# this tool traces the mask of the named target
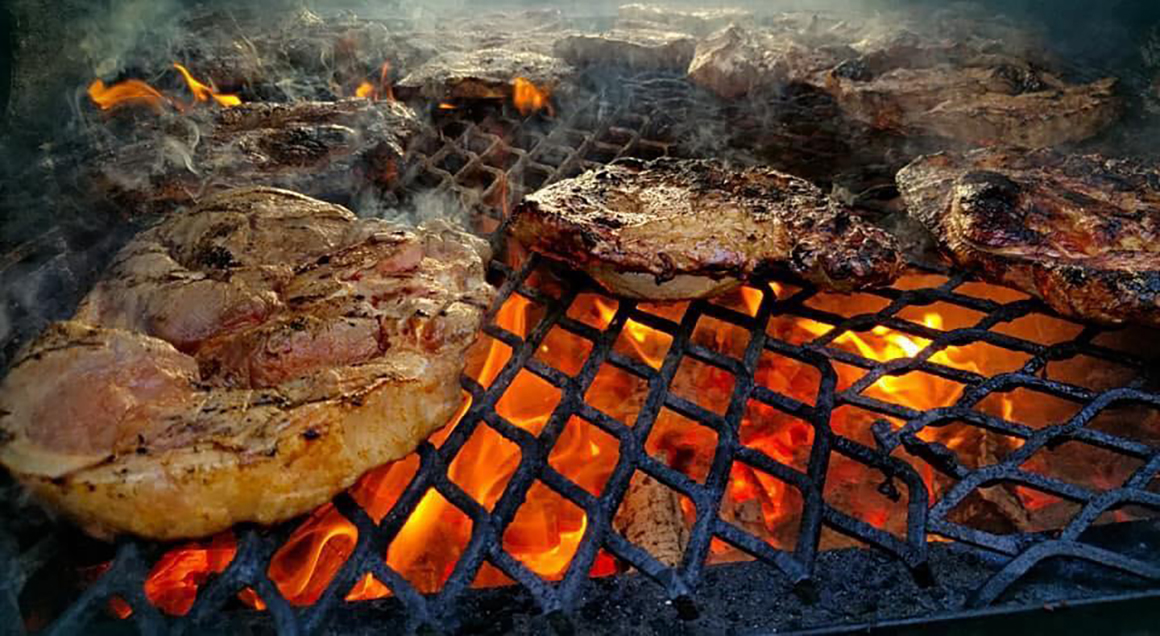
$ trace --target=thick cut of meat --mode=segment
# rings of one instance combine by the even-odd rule
[[[73,319],[53,325],[18,357],[0,389],[0,462],[34,493],[98,537],[127,533],[158,539],[204,536],[244,521],[272,523],[306,512],[352,484],[364,471],[403,456],[450,417],[460,403],[459,373],[494,292],[484,280],[485,242],[439,223],[411,230],[376,220],[358,220],[348,210],[279,189],[229,191],[138,235],[118,256],[106,278],[86,297]]]
[[[616,28],[625,30],[645,28],[655,30],[679,32],[701,37],[734,23],[750,23],[754,18],[752,11],[731,7],[724,7],[709,9],[681,9],[668,6],[635,3],[618,6]]]
[[[698,43],[694,57],[688,68],[689,77],[695,83],[727,99],[742,97],[755,89],[792,83],[821,83],[821,75],[852,55],[852,50],[842,46],[827,46],[769,31],[754,31],[734,24],[715,33]]]
[[[731,169],[715,161],[661,158],[653,161],[624,160],[552,185],[529,196],[514,210],[510,231],[526,247],[584,270],[613,293],[632,298],[664,300],[702,297],[725,291],[744,280],[776,270],[788,270],[826,288],[841,290],[888,284],[898,275],[903,261],[890,235],[864,222],[803,179],[763,168]]]
[[[399,81],[396,87],[402,95],[413,93],[432,99],[509,99],[512,94],[512,81],[519,76],[538,85],[556,85],[573,70],[561,60],[542,53],[511,48],[487,48],[465,52],[447,52],[427,61]]]
[[[1032,148],[1088,139],[1116,120],[1121,106],[1115,94],[1115,80],[1109,78],[1086,84],[1069,84],[1049,73],[1040,71],[1017,60],[992,58],[990,64],[974,66],[940,65],[875,71],[875,65],[864,60],[850,60],[835,67],[826,78],[825,85],[847,115],[876,127],[911,134],[930,135],[979,144],[1007,143]]]
[[[692,59],[696,48],[696,39],[685,34],[647,29],[615,29],[606,33],[596,34],[575,34],[563,37],[555,43],[553,50],[556,55],[577,67],[596,66],[613,66],[647,70],[656,69],[685,70]]]
[[[1134,323],[1160,327],[1160,173],[1153,167],[1095,156],[1075,156],[1044,150],[1032,152],[995,148],[960,154],[938,154],[918,159],[898,174],[898,184],[910,213],[934,233],[955,264],[978,271],[986,279],[1034,294],[1062,315],[1107,324]]]
[[[353,200],[358,192],[371,188],[387,189],[395,183],[406,143],[420,126],[413,111],[401,103],[352,99],[335,102],[247,103],[231,108],[197,113],[154,123],[151,128],[138,125],[134,142],[114,142],[109,150],[89,161],[88,179],[93,186],[129,210],[164,211],[199,200],[202,196],[230,188],[256,185],[281,187],[330,200]]]

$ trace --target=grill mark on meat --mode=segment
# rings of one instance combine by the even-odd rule
[[[0,431],[12,438],[0,446],[0,460],[19,480],[99,537],[126,532],[153,538],[195,537],[215,532],[241,521],[271,523],[312,509],[352,483],[363,471],[406,454],[458,407],[464,351],[474,339],[494,292],[485,281],[486,243],[439,223],[406,231],[380,221],[356,219],[349,211],[284,191],[260,188],[227,193],[143,232],[126,247],[117,263],[82,303],[74,320],[56,323],[31,344],[0,387],[0,401],[13,408],[0,416]],[[230,251],[230,262],[204,256],[218,249]],[[137,479],[161,471],[168,479]],[[391,302],[366,303],[376,295]]]
[[[605,279],[610,271],[649,276],[658,287],[688,276],[710,281],[741,281],[758,273],[786,269],[827,288],[842,290],[890,283],[899,273],[903,261],[891,236],[863,222],[805,180],[764,168],[733,170],[716,161],[662,158],[649,162],[627,159],[551,186],[527,197],[513,212],[511,233],[530,249],[585,270],[618,294],[655,299],[648,290],[629,291]],[[698,297],[696,290],[685,297]]]
[[[1094,155],[1069,155],[1048,150],[1029,152],[993,147],[964,153],[943,153],[919,159],[899,173],[897,180],[910,214],[932,231],[954,263],[977,271],[988,280],[1020,289],[1037,297],[1063,316],[1105,324],[1133,323],[1160,327],[1160,188],[1156,187],[1156,169],[1133,162],[1107,159]]]

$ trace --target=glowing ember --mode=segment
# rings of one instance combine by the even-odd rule
[[[110,110],[121,106],[134,105],[142,105],[150,107],[160,112],[163,104],[168,100],[161,93],[144,82],[132,79],[123,81],[107,87],[102,80],[98,79],[92,82],[88,89],[88,94],[91,100],[102,110]]]
[[[526,116],[544,109],[550,115],[554,115],[554,111],[550,102],[550,92],[545,88],[538,87],[526,78],[518,77],[513,80],[513,103],[521,115]]]
[[[422,593],[437,592],[445,583],[471,538],[472,521],[433,488],[422,495],[383,557]],[[275,554],[267,573],[289,602],[302,606],[315,602],[350,555],[358,539],[354,525],[328,504],[304,522]],[[534,485],[503,535],[503,549],[542,577],[558,580],[566,572],[589,524],[585,512],[540,482]],[[721,517],[778,547],[792,550],[803,503],[797,488],[741,463],[732,465]],[[472,433],[447,470],[451,480],[488,511],[501,499],[521,460],[520,447],[483,422],[462,421],[471,404],[466,392],[462,408],[430,441],[439,447],[455,427],[471,425]],[[146,588],[150,600],[169,614],[187,613],[200,584],[234,557],[233,536],[223,535],[206,546],[186,546],[167,553],[151,574]],[[598,496],[619,460],[618,439],[576,416],[565,425],[547,460],[553,469]],[[749,401],[739,428],[739,442],[799,471],[805,470],[815,433],[810,425],[758,401]],[[714,431],[663,408],[646,443],[647,452],[701,482],[708,475],[718,440]],[[905,521],[875,489],[881,481],[856,462],[833,461],[827,477],[826,500],[846,512],[890,532],[905,532]],[[863,395],[920,412],[952,404],[962,394],[963,386],[933,375],[913,371],[882,376]],[[495,409],[508,423],[539,436],[561,397],[557,388],[525,369],[518,372]],[[879,325],[865,332],[845,332],[825,344],[875,362],[911,359],[924,353],[931,341]],[[419,469],[418,457],[413,455],[367,474],[350,493],[376,523],[394,508]],[[760,385],[810,405],[816,401],[822,372],[811,364],[765,353],[754,377]],[[589,404],[632,426],[648,385],[612,367],[598,374],[584,397]],[[969,345],[932,352],[929,362],[988,376],[1024,364],[1024,354]],[[673,381],[674,392],[687,391],[701,405],[728,404],[734,383],[729,373],[706,364],[686,368],[685,360]],[[1017,440],[984,440],[975,427],[924,429],[921,436],[981,462],[1016,447]],[[617,350],[659,369],[672,343],[672,336],[629,319],[616,342]],[[498,340],[483,335],[470,357],[469,375],[486,388],[492,385],[511,361],[512,350]],[[702,319],[692,337],[697,344],[737,358],[745,350],[751,333],[722,321]],[[575,370],[592,348],[586,339],[549,335],[535,356],[554,368]],[[514,292],[497,312],[497,325],[524,339],[541,317],[544,308]],[[766,327],[769,334],[785,342],[802,343],[827,338],[833,325],[777,314]],[[870,427],[882,415],[844,405],[833,412],[833,432],[872,447]],[[567,311],[573,319],[604,329],[616,318],[617,301],[582,293]],[[927,307],[907,319],[932,330],[970,326],[978,319],[967,310],[948,305]],[[882,310],[884,300],[871,296],[818,294],[811,301],[848,316]],[[774,299],[790,296],[782,285],[744,287],[723,302],[755,316],[767,293]],[[385,585],[367,574],[344,596],[347,600],[380,598],[391,594]],[[1026,488],[1014,488],[1013,493],[1032,514],[1053,504],[1054,498]],[[1002,395],[992,404],[978,407],[1016,422],[1022,418],[1011,395]],[[916,458],[907,456],[934,495],[946,486],[945,478]],[[862,379],[867,370],[834,361],[840,391]],[[477,586],[505,585],[511,581],[487,562],[473,583]],[[639,305],[639,309],[678,321],[687,305]],[[716,540],[709,551],[713,562],[743,558],[729,545]],[[589,573],[595,577],[617,572],[617,563],[603,552]],[[242,599],[255,608],[265,607],[252,591],[242,592]],[[690,502],[682,502],[686,520],[694,514]]]

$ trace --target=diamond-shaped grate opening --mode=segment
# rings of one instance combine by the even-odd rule
[[[862,571],[926,586],[956,585],[949,569],[930,566],[945,545],[988,565],[940,606],[948,612],[990,605],[1018,586],[1038,564],[1059,557],[1110,566],[1160,587],[1160,570],[1145,558],[1090,539],[1103,523],[1152,516],[1160,507],[1154,358],[1140,335],[1131,338],[1059,319],[1021,293],[976,282],[938,266],[920,265],[891,288],[847,296],[819,292],[801,280],[778,280],[709,302],[652,304],[613,300],[584,277],[504,248],[504,215],[521,195],[616,156],[694,155],[680,143],[690,117],[716,116],[686,79],[657,73],[623,78],[609,95],[580,95],[554,119],[518,117],[506,110],[439,119],[411,144],[398,194],[440,189],[473,206],[499,255],[489,271],[501,294],[463,376],[465,406],[449,425],[405,459],[371,472],[324,511],[341,531],[319,548],[336,564],[305,578],[312,604],[297,607],[304,597],[273,564],[280,554],[312,553],[314,544],[293,537],[302,520],[271,529],[238,528],[228,541],[229,557],[199,573],[175,612],[160,611],[142,584],[171,549],[127,540],[46,633],[77,633],[92,621],[127,612],[144,632],[162,626],[194,632],[237,607],[260,607],[280,632],[316,631],[352,600],[389,597],[404,627],[456,627],[475,587],[516,586],[522,603],[549,615],[578,609],[589,577],[632,571],[665,599],[693,603],[704,590],[707,563],[755,559],[803,598],[834,569],[827,547],[873,546],[876,562]],[[662,560],[642,546],[622,520],[629,494],[645,480],[668,501],[672,529],[687,529],[679,558]],[[1075,480],[1035,465],[1071,447],[1099,449],[1118,472],[1104,481]],[[1084,369],[1111,360],[1119,370],[1093,384]],[[813,113],[793,95],[784,95],[787,112]]]

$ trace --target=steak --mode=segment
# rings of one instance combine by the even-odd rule
[[[726,99],[735,99],[746,95],[756,89],[780,86],[793,83],[820,84],[823,73],[854,54],[848,47],[821,45],[788,35],[771,31],[753,31],[734,24],[700,41],[688,69],[688,75],[692,81]]]
[[[475,338],[494,292],[484,279],[486,242],[437,222],[414,230],[375,220],[360,220],[343,208],[282,190],[261,188],[225,192],[138,235],[119,253],[106,277],[85,297],[73,319],[54,324],[18,356],[0,388],[0,463],[41,499],[99,538],[128,533],[156,540],[210,535],[240,522],[273,523],[309,511],[351,485],[363,472],[411,452],[430,432],[445,424],[461,402],[460,378],[466,350]]]
[[[335,102],[247,103],[226,109],[199,112],[144,124],[135,121],[134,140],[127,142],[116,141],[106,150],[86,162],[86,182],[126,210],[161,212],[198,201],[203,196],[231,188],[254,185],[280,187],[331,200],[357,200],[358,193],[371,189],[388,189],[396,183],[405,144],[420,127],[413,110],[399,103],[351,99]]]
[[[844,290],[891,283],[901,271],[902,259],[891,236],[863,221],[807,181],[765,168],[731,169],[716,161],[663,158],[650,162],[623,160],[550,186],[528,196],[512,211],[511,234],[529,249],[584,270],[612,293],[631,298],[670,300],[702,297],[719,293],[774,270],[787,270],[828,289]]]
[[[825,80],[826,90],[835,97],[846,115],[879,128],[909,134],[935,136],[973,144],[992,144],[1000,142],[1032,148],[1078,141],[1092,137],[1118,118],[1121,105],[1115,94],[1115,79],[1107,78],[1084,84],[1070,84],[1050,73],[1039,70],[1018,60],[992,57],[989,63],[969,66],[942,64],[931,66],[895,68],[879,72],[875,64],[865,59],[847,60],[830,71]]]
[[[574,34],[559,38],[553,48],[554,54],[576,67],[599,66],[624,67],[639,70],[686,70],[693,57],[697,41],[690,36],[665,30],[641,29],[616,29],[600,34]]]
[[[1063,316],[1105,324],[1133,323],[1160,327],[1160,176],[1155,167],[1092,155],[1069,155],[1047,150],[1028,152],[997,147],[960,154],[945,153],[920,158],[901,171],[896,179],[910,213],[932,232],[955,264],[979,272],[986,280],[1020,289],[1037,297]]]
[[[424,63],[399,81],[396,87],[401,96],[416,94],[426,98],[439,100],[508,99],[512,96],[512,83],[515,78],[522,77],[537,85],[554,86],[571,73],[572,69],[559,59],[539,52],[519,50],[514,48],[487,48],[465,52],[446,52]]]

